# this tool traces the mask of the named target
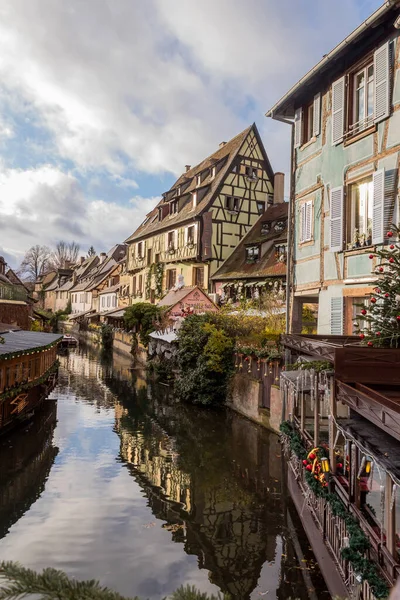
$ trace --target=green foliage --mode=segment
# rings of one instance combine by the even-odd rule
[[[64,312],[66,316],[67,315],[71,314],[72,310],[72,305],[71,298],[69,298],[67,302],[67,304]]]
[[[155,357],[147,362],[146,370],[149,375],[153,375],[158,381],[165,382],[169,383],[174,381],[175,375],[174,371],[177,367],[176,362],[174,359],[165,360],[167,359],[160,359],[159,357]]]
[[[368,582],[376,598],[387,598],[389,594],[389,590],[385,581],[380,575],[376,564],[363,556],[370,549],[370,543],[356,518],[349,512],[340,499],[335,493],[330,493],[326,487],[323,487],[311,472],[305,470],[305,478],[308,486],[316,496],[324,498],[329,504],[334,515],[344,520],[349,536],[349,547],[341,550],[342,557],[350,562],[356,574],[360,574],[364,580]],[[307,455],[307,451],[298,432],[291,422],[285,421],[280,426],[280,432],[289,439],[290,448],[300,460],[304,460]]]
[[[311,361],[309,362],[298,362],[291,364],[286,365],[285,368],[286,371],[299,370],[313,370],[317,372],[328,371],[333,370],[333,365],[328,361]]]
[[[113,329],[111,325],[106,324],[102,324],[101,327],[100,333],[101,337],[101,342],[104,349],[105,350],[111,350],[113,346]]]
[[[304,304],[302,308],[302,329],[301,334],[313,334],[317,333],[317,321],[316,316],[313,310],[308,306]]]
[[[155,305],[144,302],[139,302],[128,307],[125,312],[124,319],[126,327],[130,330],[132,330],[139,335],[140,340],[144,346],[147,346],[149,341],[149,334],[153,332],[156,328],[157,322],[161,320],[163,315],[163,310]]]
[[[234,341],[224,329],[218,326],[214,321],[214,315],[210,313],[203,315],[193,315],[186,318],[178,332],[178,366],[179,376],[176,386],[176,391],[179,399],[196,404],[211,405],[220,405],[225,402],[229,381],[233,373],[233,355]]]
[[[31,322],[30,329],[32,331],[43,331],[43,328],[39,320],[35,320]]]
[[[164,263],[155,263],[153,268],[155,283],[155,297],[159,299],[160,298],[162,297],[163,293],[163,283],[164,267]]]
[[[375,274],[380,276],[378,286],[374,289],[374,293],[370,294],[368,306],[359,305],[360,310],[357,316],[355,325],[363,342],[370,346],[390,348],[400,348],[400,304],[399,300],[400,294],[400,228],[392,224],[391,231],[387,233],[389,246],[385,246],[370,255],[370,259],[377,258],[379,262],[375,268]],[[362,327],[363,322],[367,325]]]
[[[0,567],[0,600],[10,600],[34,595],[40,600],[140,600],[137,596],[129,598],[100,585],[97,580],[80,581],[70,578],[62,571],[51,568],[44,569],[41,574],[13,562],[1,562]],[[171,600],[228,600],[230,596],[218,594],[217,596],[199,592],[192,586],[181,586],[171,596]]]

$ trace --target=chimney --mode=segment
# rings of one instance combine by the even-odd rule
[[[105,254],[107,253],[104,252],[100,253],[100,264],[103,264],[105,260],[107,255]]]
[[[225,143],[227,142],[223,141],[219,144],[219,148],[221,148],[225,146],[227,144]]]
[[[1,275],[5,275],[5,271],[6,263],[4,257],[0,256],[0,273]]]
[[[185,165],[185,172],[187,172],[191,169],[191,165]]]
[[[84,255],[83,257],[82,255],[80,258],[80,265],[82,265],[84,263],[85,259]]]
[[[274,198],[273,202],[274,204],[283,203],[284,201],[284,173],[278,172],[276,172],[274,178]]]

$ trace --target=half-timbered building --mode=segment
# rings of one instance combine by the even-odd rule
[[[126,241],[129,246],[127,261],[127,270],[131,276],[129,293],[130,303],[143,300],[154,302],[175,285],[178,275],[183,275],[185,285],[209,289],[210,277],[228,257],[273,199],[273,172],[257,129],[254,124],[226,143],[221,143],[217,151],[194,167],[188,166],[169,191],[165,192],[157,206],[147,216],[143,223]]]

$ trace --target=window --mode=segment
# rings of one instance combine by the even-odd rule
[[[140,293],[142,292],[143,282],[143,275],[139,275],[138,282],[138,292]]]
[[[178,185],[176,193],[178,197],[179,196],[181,195],[181,187],[179,186]]]
[[[239,198],[238,198],[231,196],[226,196],[225,199],[225,206],[228,211],[233,212],[239,212]]]
[[[200,288],[204,288],[204,267],[195,267],[194,270],[194,284]]]
[[[349,224],[347,234],[348,247],[354,248],[372,245],[373,202],[373,182],[372,177],[351,185],[349,191],[350,200],[349,207],[350,212],[349,217]]]
[[[252,166],[246,166],[245,173],[246,171],[246,176],[251,179],[256,179],[258,175],[257,174],[257,168]]]
[[[211,179],[215,178],[216,172],[216,168],[214,165],[210,170],[210,177]]]
[[[172,201],[170,204],[170,214],[173,215],[178,213],[178,201]]]
[[[139,242],[137,245],[137,255],[138,259],[142,259],[143,257],[143,242]]]
[[[187,245],[193,245],[195,242],[195,227],[193,226],[189,226],[187,229]]]
[[[157,265],[160,261],[160,254],[158,253],[156,254],[155,255],[155,262]]]
[[[358,133],[373,124],[374,110],[374,66],[372,62],[364,68],[352,75],[353,94],[352,111],[353,115],[350,115],[350,124],[349,133]]]
[[[257,201],[257,211],[259,215],[262,215],[265,211],[265,202],[261,201]]]
[[[133,277],[132,286],[132,290],[133,294],[136,294],[136,276]]]
[[[262,223],[261,228],[261,235],[264,236],[269,234],[271,229],[271,223],[267,222],[266,223]]]
[[[110,306],[111,299],[110,296],[107,296],[107,307],[111,307]]]
[[[364,307],[367,308],[369,307],[369,303],[367,297],[356,297],[352,299],[352,334],[357,335],[363,330],[368,328],[369,326],[368,322],[364,320],[357,319],[361,313],[361,311]],[[354,327],[354,323],[358,323],[358,327]]]
[[[249,263],[254,263],[258,261],[260,257],[260,247],[257,245],[253,246],[250,246],[246,247],[246,262]]]
[[[147,251],[147,264],[150,265],[151,265],[152,259],[152,249],[149,248]]]
[[[166,277],[167,289],[169,290],[175,286],[176,280],[176,269],[168,269],[166,273]]]
[[[201,174],[199,174],[198,176],[197,174],[196,181],[196,185],[199,186],[201,185]]]
[[[312,240],[313,229],[312,225],[313,221],[313,214],[312,216],[313,205],[312,201],[307,201],[300,205],[300,244]]]
[[[196,208],[197,204],[197,192],[193,192],[192,195],[192,202],[193,208]]]
[[[112,301],[113,307],[116,307],[117,301],[117,300],[116,296],[113,296]]]
[[[169,250],[173,250],[175,247],[174,240],[175,236],[173,231],[167,233],[167,246]]]
[[[314,102],[312,102],[306,106],[304,112],[304,124],[303,143],[307,143],[309,141],[313,138],[314,114]]]

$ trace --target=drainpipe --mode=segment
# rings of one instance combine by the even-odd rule
[[[291,288],[292,290],[291,279],[293,273],[292,264],[292,218],[294,215],[295,204],[294,200],[295,184],[295,163],[294,140],[294,122],[283,118],[270,112],[267,116],[271,116],[275,120],[282,122],[291,126],[291,145],[290,176],[290,190],[289,199],[288,222],[287,258],[287,271],[286,294],[286,334],[290,333],[289,328],[290,302]]]

